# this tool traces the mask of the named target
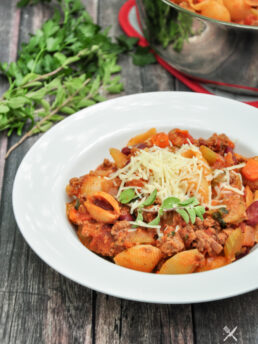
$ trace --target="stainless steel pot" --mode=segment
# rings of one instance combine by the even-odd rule
[[[163,59],[176,69],[190,77],[208,82],[213,81],[220,88],[244,94],[258,95],[258,26],[251,26],[222,22],[198,15],[176,5],[168,0],[136,0],[137,8],[142,29],[145,37],[149,42],[152,47]]]

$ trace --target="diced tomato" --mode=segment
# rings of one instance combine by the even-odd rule
[[[170,141],[171,141],[173,145],[181,147],[179,146],[181,146],[188,143],[188,139],[191,143],[194,143],[194,141],[193,137],[189,134],[188,130],[174,129],[170,131],[168,136]]]
[[[160,148],[164,148],[168,146],[169,146],[169,139],[167,134],[163,132],[159,132],[161,133],[158,133],[152,137],[151,142],[152,140],[153,145],[159,146]]]

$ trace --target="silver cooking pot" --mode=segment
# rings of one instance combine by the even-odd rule
[[[165,61],[178,70],[186,75],[199,80],[216,84],[216,87],[244,94],[254,95],[258,95],[258,26],[249,26],[223,22],[208,18],[189,11],[178,6],[168,0],[136,0],[138,14],[141,26],[145,37],[153,48]]]

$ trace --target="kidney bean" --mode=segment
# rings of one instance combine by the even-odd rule
[[[149,146],[145,143],[141,143],[136,146],[138,149],[143,149]]]
[[[119,218],[120,221],[134,221],[134,219],[132,215],[127,213],[125,214],[121,214]]]
[[[121,151],[123,154],[128,155],[131,153],[131,149],[130,148],[126,146],[127,147],[124,147]]]
[[[248,207],[246,211],[247,215],[247,224],[253,226],[258,224],[258,201],[255,201]]]
[[[233,153],[233,148],[229,146],[226,146],[225,151],[225,153],[229,153],[229,152]]]

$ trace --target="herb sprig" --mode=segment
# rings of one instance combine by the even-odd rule
[[[199,205],[199,202],[196,197],[192,197],[184,201],[179,201],[181,200],[175,197],[167,197],[162,203],[159,209],[157,217],[152,221],[148,224],[153,225],[158,225],[160,222],[160,217],[163,215],[164,211],[170,211],[168,210],[176,211],[183,219],[187,224],[188,224],[190,220],[192,224],[194,224],[196,220],[196,216],[203,220],[203,214],[205,213],[205,209],[204,207]]]
[[[191,221],[192,224],[194,224],[197,217],[203,220],[203,215],[205,212],[205,207],[201,206],[198,201],[196,197],[192,197],[186,200],[182,201],[178,198],[174,197],[169,197],[164,200],[159,208],[157,217],[147,224],[151,226],[156,226],[160,224],[161,217],[164,213],[164,211],[176,211],[183,219],[187,224]],[[137,210],[138,214],[135,222],[143,222],[143,216],[142,214],[144,206],[150,206],[155,202],[157,194],[157,189],[155,189],[144,202],[143,201]],[[122,191],[120,195],[119,201],[124,204],[127,204],[137,197],[137,196],[133,188],[131,188]]]
[[[26,132],[24,136],[8,151],[6,157],[19,145],[30,136],[40,132],[45,132],[55,123],[83,108],[105,100],[108,95],[123,92],[123,85],[118,74],[122,70],[117,62],[119,55],[133,50],[139,40],[121,35],[114,43],[108,34],[109,28],[102,30],[98,25],[94,23],[79,0],[59,0],[54,16],[43,24],[42,28],[37,30],[31,37],[28,43],[22,45],[17,62],[7,63],[0,63],[0,72],[8,79],[9,88],[0,99],[0,131],[6,131],[9,137],[14,131],[20,136]],[[22,0],[18,6],[22,6],[39,2],[39,0],[30,1]],[[146,51],[145,62],[150,63],[150,53]]]

